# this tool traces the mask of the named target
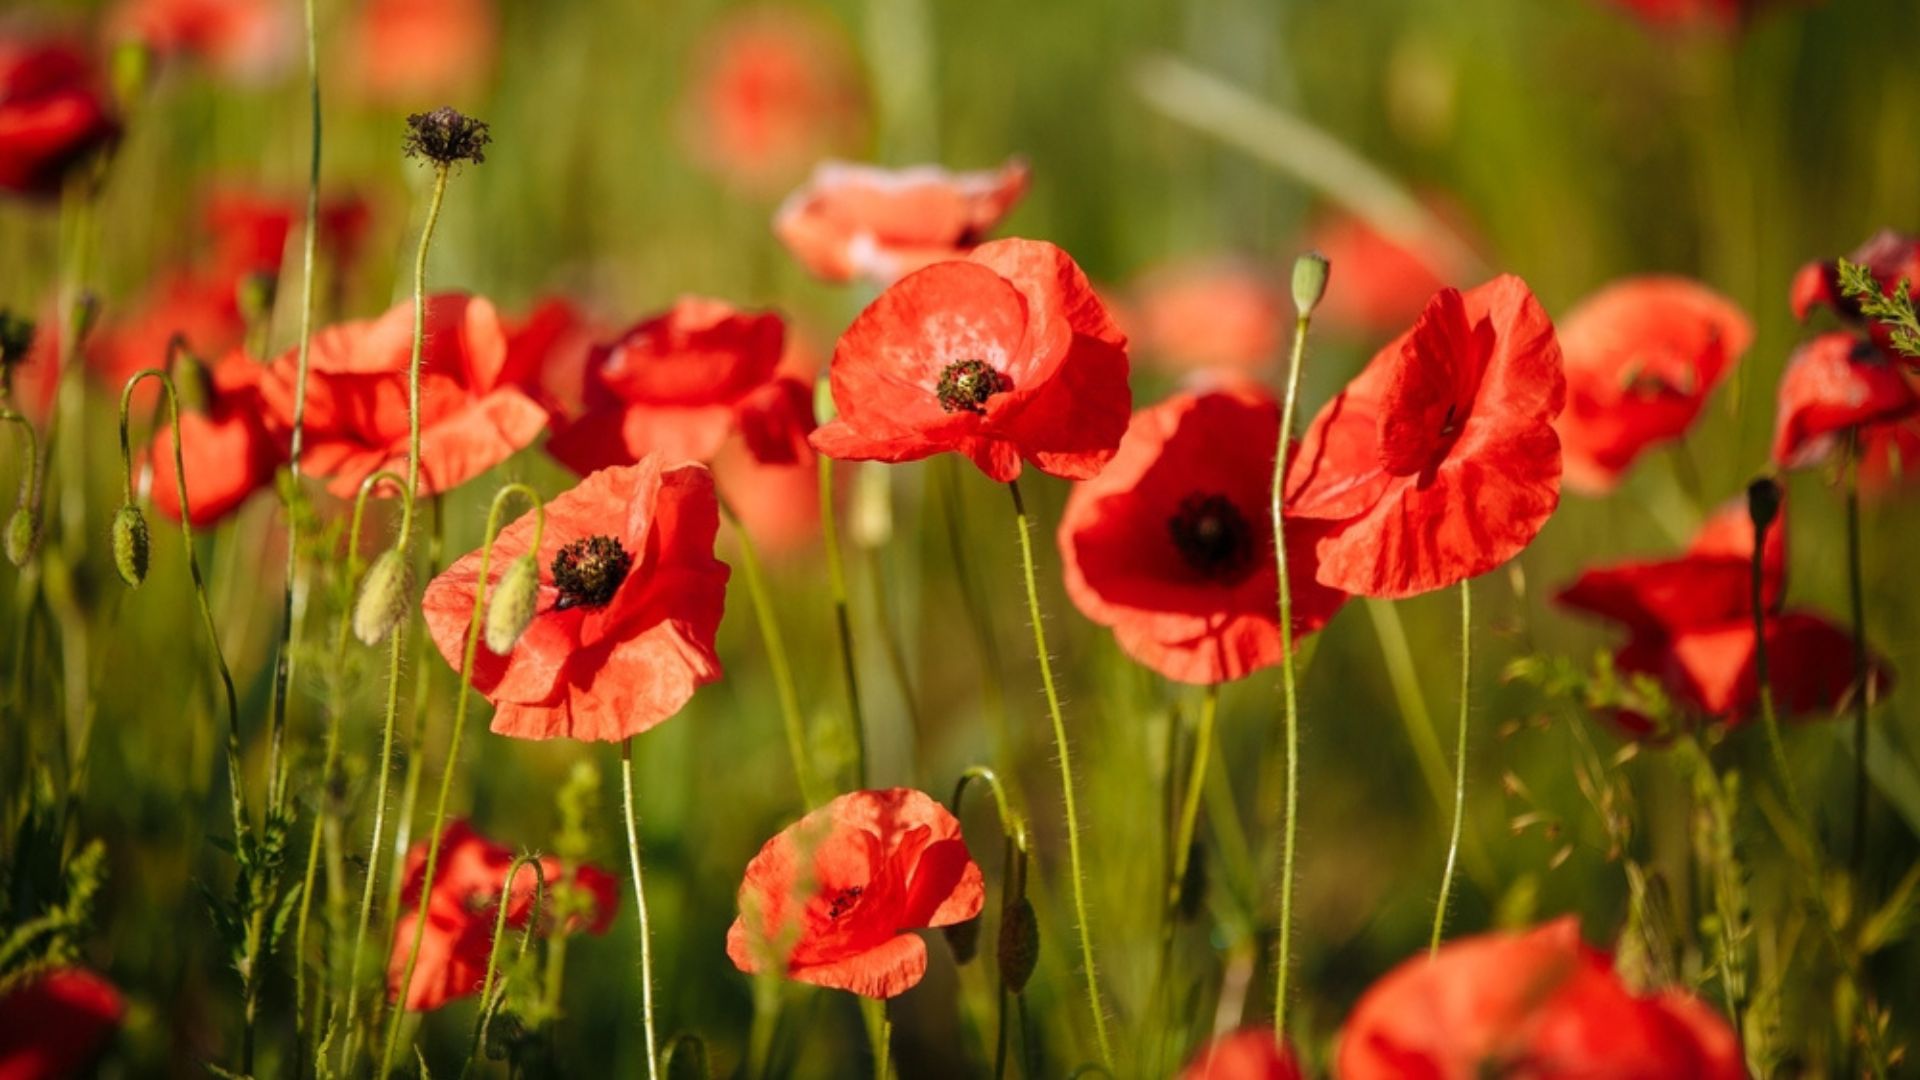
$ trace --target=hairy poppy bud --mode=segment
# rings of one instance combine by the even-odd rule
[[[364,643],[371,646],[381,643],[406,615],[412,583],[412,567],[401,550],[395,548],[383,552],[366,573],[353,614],[354,634]]]
[[[1770,477],[1761,477],[1750,483],[1747,492],[1749,517],[1758,531],[1764,533],[1777,517],[1783,497],[1783,492],[1778,482]]]
[[[538,600],[539,570],[534,557],[530,554],[517,558],[509,565],[490,595],[485,616],[485,638],[487,646],[494,654],[507,655],[535,615]]]
[[[1036,967],[1040,948],[1040,936],[1037,918],[1029,900],[1023,896],[1004,911],[998,943],[997,956],[1002,979],[1008,989],[1017,994],[1022,992]]]
[[[1323,297],[1328,284],[1330,273],[1330,262],[1318,252],[1308,252],[1298,257],[1294,265],[1292,277],[1292,297],[1297,312],[1301,318],[1310,316]]]
[[[943,931],[956,964],[963,965],[970,963],[977,955],[980,930],[980,920],[976,918],[945,926]]]
[[[111,548],[117,572],[127,586],[137,588],[142,584],[147,573],[150,560],[150,539],[146,520],[137,506],[127,502],[116,513],[111,526]]]
[[[17,567],[23,567],[33,557],[38,531],[37,513],[32,507],[23,505],[17,508],[9,518],[5,533],[5,552],[9,561]]]

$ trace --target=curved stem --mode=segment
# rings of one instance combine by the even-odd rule
[[[414,318],[408,378],[409,398],[409,425],[408,490],[415,493],[419,490],[421,436],[420,403],[425,307],[425,281],[428,250],[440,212],[450,173],[449,166],[437,165],[431,194],[416,253],[413,278]],[[398,546],[407,549],[413,536],[414,502],[410,499],[405,506]]]
[[[625,824],[639,926],[643,1025],[647,1054],[649,1080],[657,1080],[658,1056],[656,1045],[649,919],[645,897],[637,818],[633,792],[632,741],[630,737],[621,743],[623,802]]]
[[[502,524],[501,516],[508,497],[518,494],[533,503],[536,521],[529,551],[539,551],[546,521],[544,507],[536,492],[525,484],[511,483],[501,488],[493,497],[488,517],[465,642],[453,727],[437,795],[413,934],[397,995],[396,1004],[388,1023],[379,1076],[389,1075],[428,920],[428,910],[442,842],[447,807],[467,717],[473,672],[488,594],[492,550]]]
[[[868,780],[867,755],[864,718],[858,681],[857,664],[851,628],[847,584],[838,534],[834,494],[833,459],[818,454],[818,484],[823,545],[828,563],[829,577],[841,650],[843,676],[848,698],[856,765],[856,787],[866,788]]]
[[[1461,633],[1460,704],[1455,760],[1453,814],[1447,857],[1430,938],[1429,955],[1437,954],[1442,937],[1456,869],[1464,820],[1468,739],[1470,708],[1471,645],[1472,635],[1470,579],[1460,582]]]
[[[1860,453],[1858,428],[1849,431],[1846,482],[1846,517],[1848,548],[1848,571],[1854,670],[1853,705],[1853,735],[1855,766],[1851,858],[1852,871],[1859,880],[1866,864],[1869,784],[1868,771],[1868,720],[1872,690],[1865,627],[1861,515],[1858,473]]]
[[[756,547],[744,525],[729,503],[722,497],[720,507],[732,528],[739,546],[741,567],[760,630],[782,715],[785,736],[800,792],[809,809],[820,806],[821,800],[808,751],[804,720],[786,646],[763,574]]]
[[[1068,738],[1055,685],[1039,600],[1029,521],[1017,480],[1008,482],[1017,521],[1029,617],[1033,630],[1037,657],[1052,726],[1061,781],[1069,848],[1070,874],[1076,927],[1089,1004],[1102,1063],[1112,1063],[1112,1054],[1098,982],[1087,914],[1076,802]]]
[[[1211,748],[1214,740],[1219,694],[1219,684],[1208,684],[1205,690],[1175,832],[1171,871],[1166,900],[1166,909],[1169,914],[1178,906],[1180,895],[1187,875]]]
[[[1296,682],[1291,581],[1286,547],[1284,500],[1289,453],[1310,315],[1302,313],[1296,321],[1276,443],[1270,510],[1277,573],[1283,703],[1283,751],[1285,756],[1284,815],[1275,971],[1274,1034],[1276,1043],[1284,1043],[1288,1008],[1293,920],[1292,905],[1297,845],[1299,725]]]
[[[495,926],[484,975],[480,1003],[477,1011],[467,1060],[462,1069],[462,1076],[466,1075],[482,1051],[487,1031],[500,1003],[495,997],[494,988],[501,940],[505,935],[508,913],[512,905],[512,887],[518,873],[523,867],[531,867],[535,878],[535,886],[530,916],[521,940],[519,955],[524,956],[540,922],[546,885],[543,866],[537,853],[522,853],[510,866],[505,879],[495,922]]]

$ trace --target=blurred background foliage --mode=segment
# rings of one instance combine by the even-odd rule
[[[1442,199],[1489,267],[1522,274],[1556,314],[1620,274],[1691,274],[1733,298],[1756,322],[1756,342],[1687,442],[1709,502],[1735,494],[1766,461],[1774,383],[1801,330],[1785,303],[1796,265],[1849,250],[1876,228],[1920,226],[1920,7],[1907,0],[1849,0],[1763,12],[1741,33],[1654,31],[1600,0],[873,0],[801,6],[856,58],[863,133],[838,152],[878,163],[987,167],[1016,154],[1032,163],[1033,188],[1001,232],[1054,240],[1115,289],[1174,259],[1234,253],[1282,269],[1329,200],[1246,152],[1174,121],[1142,97],[1143,64],[1176,57],[1325,130],[1412,189]],[[704,165],[690,90],[710,32],[735,6],[691,1],[501,0],[496,57],[452,103],[494,125],[487,161],[455,179],[429,272],[434,287],[481,291],[512,313],[564,292],[617,328],[687,292],[780,309],[819,358],[868,294],[813,283],[777,245],[767,220],[800,173],[742,185]],[[157,536],[153,579],[136,595],[114,586],[103,543],[115,476],[110,388],[95,388],[86,434],[98,536],[76,583],[95,612],[96,725],[78,835],[106,839],[110,866],[91,962],[129,992],[134,1009],[106,1075],[192,1074],[231,1039],[235,992],[194,884],[230,872],[206,839],[222,814],[217,712],[174,536]],[[1028,1005],[1048,1076],[1092,1055],[1071,962],[1054,781],[1004,496],[972,471],[939,462],[869,473],[842,485],[853,519],[855,608],[877,783],[915,785],[943,798],[968,763],[1008,763],[1039,832],[1044,956]],[[1586,739],[1611,756],[1616,733],[1499,676],[1528,652],[1590,659],[1607,632],[1553,610],[1549,594],[1584,566],[1677,549],[1698,518],[1662,452],[1605,501],[1572,497],[1517,564],[1483,582],[1468,841],[1455,932],[1575,911],[1591,941],[1611,941],[1624,921],[1625,879],[1570,768]],[[1407,733],[1372,605],[1355,602],[1322,634],[1305,675],[1299,1020],[1307,1057],[1319,1061],[1358,991],[1423,944],[1444,853],[1445,816]],[[743,1055],[753,991],[721,950],[742,865],[799,808],[758,636],[737,578],[720,644],[729,676],[640,743],[641,796],[664,1033],[697,1031],[727,1070]],[[1215,1017],[1214,990],[1195,991],[1192,1030],[1165,1032],[1147,1020],[1154,994],[1170,726],[1199,700],[1135,667],[1066,601],[1048,543],[1042,581],[1085,793],[1093,930],[1110,1006],[1148,1073],[1185,1054]],[[306,173],[306,102],[298,62],[247,85],[184,62],[156,69],[105,187],[95,285],[108,315],[199,242],[198,200],[212,181],[297,195]],[[1224,772],[1208,800],[1209,915],[1179,931],[1186,985],[1218,967],[1252,1018],[1266,1010],[1250,944],[1271,927],[1277,679],[1262,674],[1224,692]],[[374,209],[368,254],[323,318],[370,315],[398,300],[426,171],[400,156],[402,103],[363,100],[341,43],[356,0],[318,0],[326,126],[325,191],[363,195]],[[604,807],[618,805],[611,749],[479,737],[458,766],[457,809],[505,844],[551,849],[561,821],[554,795],[581,761],[601,770]],[[264,716],[280,570],[277,509],[263,498],[203,542],[220,623],[250,717]],[[556,1046],[570,1072],[634,1074],[641,1049],[631,918],[574,943]],[[903,1076],[976,1073],[991,1045],[990,984],[978,964],[957,971],[938,944],[928,980],[894,1009]],[[829,604],[815,550],[803,543],[775,558],[775,590],[822,754],[844,753]],[[1906,544],[1920,520],[1910,499],[1871,504],[1866,536],[1871,638],[1899,673],[1920,672],[1920,585]],[[1868,888],[1882,894],[1914,863],[1920,714],[1903,688],[1876,713],[1887,739]],[[1845,613],[1844,538],[1838,496],[1820,475],[1799,476],[1789,499],[1795,601]],[[1684,774],[1653,747],[1626,764],[1638,857],[1684,879],[1690,821]],[[793,1076],[848,1075],[863,1052],[857,1012],[843,995],[790,986],[782,1044]],[[0,204],[0,304],[40,310],[53,293],[58,237],[49,207]],[[1457,651],[1453,596],[1399,604],[1416,690],[1450,742]],[[1842,725],[1813,723],[1790,732],[1792,754],[1836,849],[1843,841],[1850,758]],[[348,742],[363,811],[379,723],[379,662],[358,647]],[[25,784],[30,762],[65,754],[57,709],[10,714],[0,784]],[[1920,1014],[1920,952],[1909,937],[1871,968],[1903,1042]],[[1312,344],[1303,408],[1318,408],[1380,342],[1321,333]],[[455,676],[429,654],[409,670],[428,694],[417,753],[437,777]],[[492,484],[483,480],[445,501],[446,552],[476,546]],[[959,531],[998,649],[980,654],[951,565],[948,524]],[[308,662],[292,720],[303,762],[316,755],[323,692]],[[458,1061],[471,1003],[424,1023],[428,1061]],[[271,984],[264,1073],[289,1068],[286,982]],[[3,18],[87,26],[94,6],[13,0]],[[566,474],[532,451],[499,470],[557,492]],[[1180,376],[1136,355],[1135,402],[1156,401]],[[1784,864],[1755,867],[1755,912],[1779,911]],[[1761,747],[1741,734],[1715,752],[1727,768],[1762,773]],[[272,341],[292,344],[298,261],[289,261]],[[621,867],[617,817],[603,810],[592,842],[601,865]],[[1066,487],[1036,476],[1030,496],[1049,535]],[[1539,808],[1563,824],[1512,835],[1510,819]],[[310,643],[338,609],[317,585]],[[971,836],[993,837],[990,812],[965,814]],[[31,656],[31,679],[57,679],[53,658]],[[12,654],[24,624],[5,620],[0,648]],[[997,843],[973,848],[997,882]],[[940,485],[953,485],[961,515],[949,523]]]

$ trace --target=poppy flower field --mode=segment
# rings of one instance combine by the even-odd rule
[[[0,840],[0,1078],[511,1076],[1581,1080],[1910,1076],[1920,1069],[1920,587],[1909,545],[1920,516],[1920,10],[1908,0],[1132,0],[1128,2],[331,0],[14,0],[0,20]]]

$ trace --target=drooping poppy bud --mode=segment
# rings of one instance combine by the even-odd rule
[[[38,532],[38,515],[33,507],[24,505],[15,509],[8,521],[5,533],[5,552],[9,561],[16,567],[24,567],[33,556]]]
[[[150,562],[150,538],[146,520],[136,505],[124,503],[116,514],[111,525],[111,546],[116,570],[127,587],[136,588],[143,584]]]
[[[1030,901],[1023,896],[1004,912],[997,948],[997,956],[1002,979],[1009,990],[1016,994],[1021,993],[1037,966],[1040,947],[1040,934],[1038,920]]]
[[[498,655],[507,655],[536,614],[539,584],[539,566],[530,554],[514,560],[503,575],[488,600],[485,625],[485,637],[488,648]]]
[[[353,627],[356,637],[369,646],[380,644],[406,615],[412,586],[412,566],[399,548],[384,551],[366,573],[353,614]]]

